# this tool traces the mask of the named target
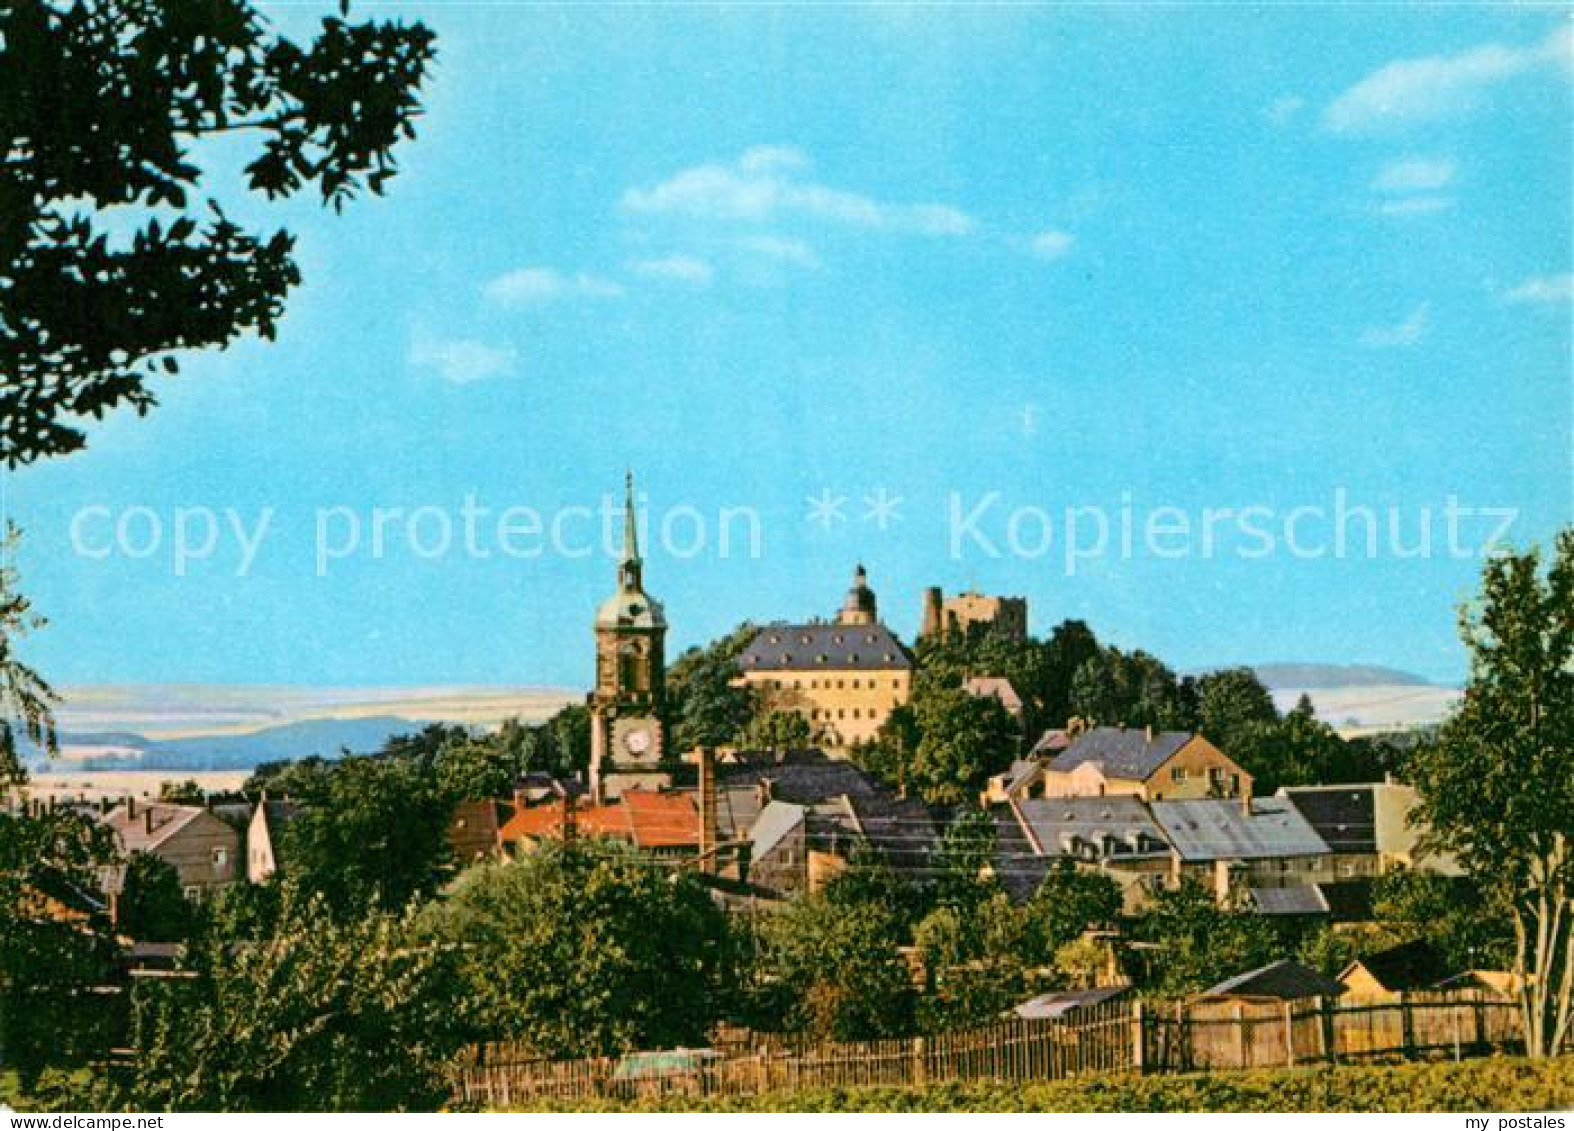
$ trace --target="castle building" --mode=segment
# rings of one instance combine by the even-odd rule
[[[876,596],[860,564],[840,611],[832,622],[774,625],[761,629],[737,659],[741,683],[757,690],[765,710],[793,710],[809,721],[812,742],[834,753],[872,741],[892,710],[910,700],[914,667],[912,656],[891,631],[879,622]]]
[[[965,639],[975,633],[994,633],[1012,640],[1025,640],[1028,633],[1028,606],[1026,598],[983,595],[972,590],[947,599],[939,587],[931,587],[925,590],[923,611],[919,639]]]
[[[672,760],[668,753],[664,721],[665,693],[664,643],[667,626],[662,606],[644,591],[635,512],[633,476],[627,476],[623,548],[617,574],[617,591],[600,605],[595,618],[596,684],[588,699],[591,727],[590,787],[594,799],[614,798],[632,787],[659,788],[671,784]]]

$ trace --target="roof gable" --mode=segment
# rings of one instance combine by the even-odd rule
[[[1342,993],[1344,988],[1339,982],[1304,964],[1290,960],[1280,960],[1262,967],[1229,978],[1202,992],[1202,997],[1255,997],[1285,1000],[1296,1000],[1313,996],[1335,997]]]
[[[1146,781],[1196,737],[1192,732],[1176,731],[1153,732],[1143,729],[1112,727],[1096,727],[1077,737],[1051,764],[1051,770],[1066,773],[1086,764],[1097,764],[1105,778]]]
[[[1439,949],[1426,940],[1417,940],[1356,958],[1340,975],[1341,982],[1357,967],[1362,968],[1387,991],[1403,991],[1430,988],[1447,979],[1455,972]]]

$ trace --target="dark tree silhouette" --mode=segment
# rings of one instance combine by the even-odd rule
[[[251,233],[228,219],[220,201],[208,193],[193,148],[220,135],[254,136],[259,142],[244,170],[250,189],[276,199],[313,187],[336,209],[364,189],[379,194],[395,169],[393,150],[399,139],[413,137],[419,89],[434,54],[434,35],[419,23],[349,22],[347,3],[303,46],[273,33],[248,0],[98,0],[10,0],[0,5],[0,392],[0,459],[11,467],[83,447],[82,421],[123,405],[144,412],[156,402],[147,379],[179,369],[174,351],[224,346],[246,331],[272,338],[289,289],[299,281],[290,233]]]

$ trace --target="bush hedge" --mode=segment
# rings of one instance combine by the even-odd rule
[[[535,1110],[619,1111],[800,1112],[1486,1112],[1559,1111],[1574,1108],[1574,1056],[1538,1062],[1517,1058],[1383,1065],[1342,1066],[1138,1077],[1126,1075],[1020,1085],[989,1083],[951,1083],[920,1087],[825,1088],[742,1097],[689,1097],[673,1095],[633,1101],[604,1100],[564,1105],[543,1105]]]

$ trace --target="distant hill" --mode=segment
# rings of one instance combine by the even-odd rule
[[[343,719],[310,719],[238,734],[232,733],[175,738],[152,738],[125,732],[68,732],[61,735],[62,756],[51,768],[194,770],[250,769],[263,762],[319,755],[333,759],[346,749],[353,753],[375,752],[392,736],[419,730],[430,724],[394,716],[374,716]],[[41,750],[27,751],[28,761],[41,769],[45,764]]]
[[[1432,681],[1412,673],[1380,666],[1300,663],[1271,663],[1255,665],[1253,670],[1269,690],[1285,689],[1308,690],[1366,687],[1430,687],[1439,686]]]

